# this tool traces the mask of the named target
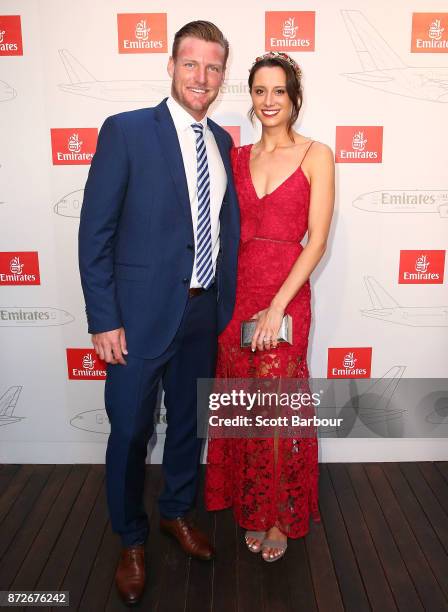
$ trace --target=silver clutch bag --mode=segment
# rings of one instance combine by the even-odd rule
[[[244,348],[251,346],[252,338],[256,328],[257,322],[255,319],[241,322],[241,347]],[[285,314],[282,320],[281,326],[277,338],[278,343],[284,342],[292,344],[292,318],[290,314]]]

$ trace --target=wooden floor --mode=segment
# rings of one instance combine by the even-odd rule
[[[269,564],[247,550],[230,512],[208,513],[199,504],[196,520],[210,535],[217,549],[216,561],[207,563],[187,559],[174,542],[159,532],[156,498],[161,487],[160,466],[148,467],[146,505],[154,526],[148,544],[148,582],[145,597],[138,610],[164,612],[240,612],[327,611],[402,610],[407,612],[448,610],[448,463],[320,464],[320,505],[323,523],[312,525],[307,538],[291,541],[286,555],[281,561]],[[5,465],[0,467],[0,590],[66,590],[70,592],[70,609],[92,612],[126,609],[116,595],[113,578],[120,545],[109,526],[104,487],[104,467],[83,465]]]

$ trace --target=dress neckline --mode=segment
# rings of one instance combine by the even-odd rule
[[[302,175],[309,189],[310,184],[308,179],[301,168],[303,160],[303,156],[298,167],[288,176],[272,191],[260,197],[257,193],[252,177],[250,167],[250,157],[251,151],[254,145],[248,145],[247,166],[247,170],[250,183],[255,196],[257,200],[261,201],[267,197],[272,195],[275,193],[291,179],[296,173],[300,172]],[[315,141],[311,141],[311,143]]]

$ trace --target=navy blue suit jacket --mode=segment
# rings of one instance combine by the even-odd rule
[[[79,231],[79,260],[81,279],[86,305],[89,333],[96,333],[124,327],[129,353],[145,358],[155,358],[162,354],[171,342],[179,326],[186,305],[194,258],[194,237],[188,189],[178,137],[165,100],[156,107],[122,113],[107,118],[100,131],[97,147],[86,184]],[[231,318],[235,302],[237,254],[239,239],[239,212],[229,155],[232,140],[226,131],[209,119],[208,124],[215,138],[226,170],[228,182],[220,214],[220,249],[216,269],[218,333],[222,331]]]

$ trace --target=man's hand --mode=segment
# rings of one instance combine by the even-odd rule
[[[92,335],[92,341],[97,355],[107,363],[114,364],[119,363],[126,366],[126,362],[123,356],[128,354],[126,345],[125,332],[123,327],[117,329],[95,334]]]

